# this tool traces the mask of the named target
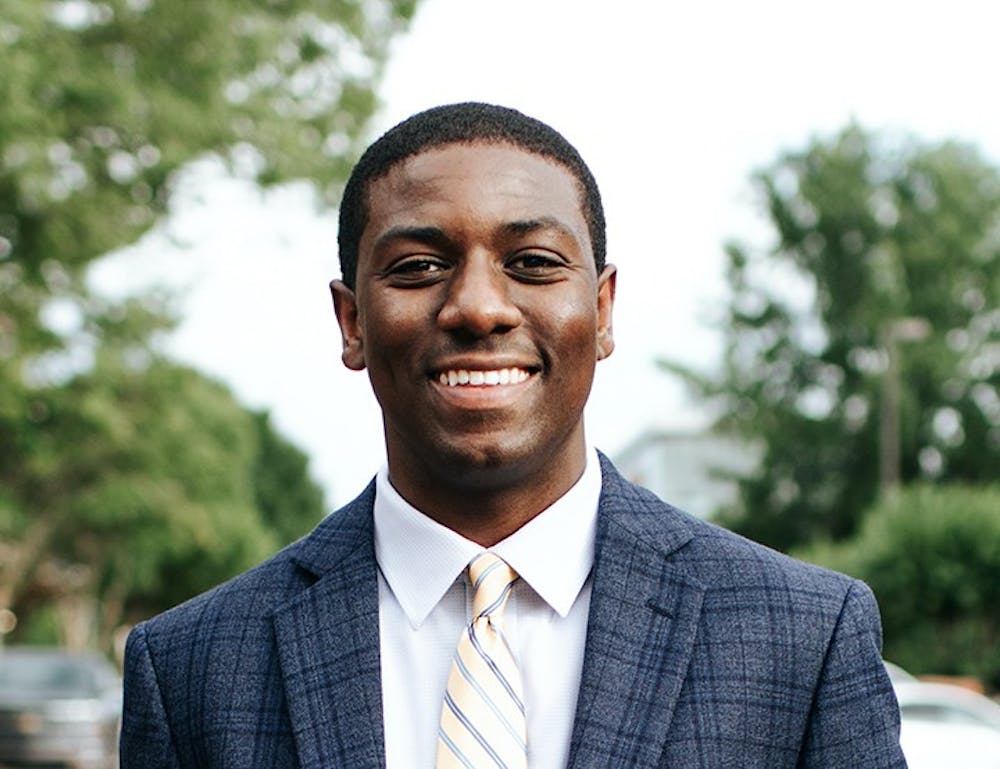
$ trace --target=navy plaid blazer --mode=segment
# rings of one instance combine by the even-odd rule
[[[569,759],[572,769],[669,768],[674,769],[781,768],[884,769],[906,767],[898,742],[899,718],[895,698],[880,657],[881,634],[877,608],[870,590],[861,582],[791,559],[679,512],[646,490],[627,483],[602,456],[603,479],[584,664]],[[376,769],[383,766],[382,697],[380,678],[377,571],[373,543],[373,483],[359,497],[320,523],[313,532],[254,569],[133,629],[126,647],[122,769]]]

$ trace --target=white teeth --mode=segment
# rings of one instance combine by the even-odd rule
[[[500,386],[510,384],[516,384],[526,381],[530,375],[526,370],[519,368],[505,368],[494,370],[450,370],[440,373],[438,379],[442,385],[453,387],[462,385],[481,386]]]

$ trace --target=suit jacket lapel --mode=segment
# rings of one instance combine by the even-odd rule
[[[657,766],[665,743],[668,727],[685,677],[697,631],[704,588],[668,561],[671,553],[682,547],[692,536],[686,519],[651,495],[627,484],[602,456],[604,482],[599,510],[591,603],[581,685],[570,751],[570,769],[596,769]]]
[[[324,521],[311,535],[297,545],[294,559],[302,567],[316,576],[317,580],[274,614],[275,638],[301,769],[328,769],[335,767],[382,769],[385,765],[380,669],[377,571],[373,542],[372,507],[375,492],[372,484],[359,498]]]

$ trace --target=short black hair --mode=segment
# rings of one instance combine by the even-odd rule
[[[436,107],[413,115],[387,131],[366,150],[354,168],[345,187],[339,214],[339,254],[342,276],[346,285],[353,289],[356,281],[360,239],[368,220],[368,192],[372,183],[385,175],[396,165],[426,150],[450,144],[487,143],[506,143],[552,160],[569,170],[577,180],[581,189],[581,208],[589,230],[595,264],[599,274],[604,269],[606,250],[605,217],[596,180],[577,150],[557,131],[543,122],[510,108],[485,103],[467,102]]]

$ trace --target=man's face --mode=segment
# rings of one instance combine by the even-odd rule
[[[343,361],[352,369],[366,368],[382,410],[392,483],[405,495],[417,484],[516,484],[548,472],[580,475],[584,453],[582,412],[592,384],[595,362],[612,352],[611,311],[614,293],[614,267],[597,276],[577,180],[559,164],[507,144],[472,143],[432,148],[401,163],[369,187],[369,221],[361,237],[355,292],[336,280],[332,288],[344,341]]]

